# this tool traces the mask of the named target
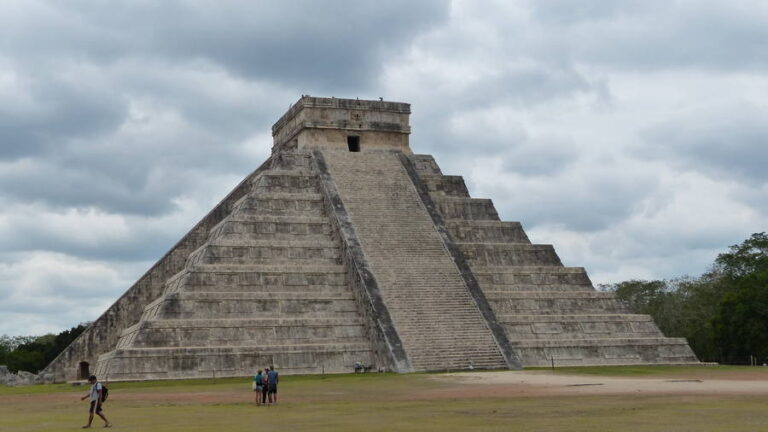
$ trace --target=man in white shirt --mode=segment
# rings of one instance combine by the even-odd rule
[[[103,388],[102,384],[98,382],[96,376],[91,375],[87,381],[92,385],[89,393],[82,397],[81,400],[90,399],[89,417],[87,425],[86,425],[81,428],[90,428],[94,417],[94,413],[103,419],[105,423],[105,427],[111,427],[112,425],[102,413],[102,396]]]

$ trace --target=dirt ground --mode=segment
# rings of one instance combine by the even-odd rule
[[[466,385],[463,390],[474,396],[488,395],[505,397],[555,395],[561,396],[574,395],[628,395],[633,394],[656,395],[669,395],[673,394],[688,395],[768,395],[768,377],[763,373],[746,372],[730,375],[725,380],[721,377],[708,378],[706,373],[688,374],[665,377],[653,377],[635,378],[577,375],[567,375],[545,371],[521,371],[511,372],[502,372],[484,372],[438,375],[433,378],[437,380],[449,380]],[[453,392],[449,389],[437,389],[431,391],[429,397],[449,397]]]

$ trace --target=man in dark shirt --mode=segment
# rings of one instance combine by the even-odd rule
[[[271,403],[277,404],[277,385],[279,380],[278,373],[275,369],[274,365],[271,365],[267,374],[268,380],[268,396],[270,405]]]

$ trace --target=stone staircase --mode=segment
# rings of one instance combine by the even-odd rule
[[[351,372],[354,362],[373,363],[372,346],[341,259],[341,244],[330,223],[308,155],[287,154],[278,156],[275,166],[254,178],[250,192],[236,202],[230,214],[210,230],[208,240],[189,255],[184,269],[166,281],[163,295],[146,305],[140,321],[123,331],[115,349],[99,357],[96,374],[112,380],[156,379],[247,375],[273,363],[283,373]]]
[[[411,159],[436,208],[444,219],[447,230],[471,268],[476,279],[524,366],[572,365],[675,363],[696,363],[697,359],[683,338],[665,338],[649,316],[632,314],[609,293],[595,291],[583,268],[564,267],[551,245],[532,245],[518,222],[501,222],[491,200],[471,198],[461,177],[443,175],[432,157],[425,155],[411,155]]]
[[[323,156],[379,287],[413,370],[435,370],[477,368],[504,368],[508,366],[457,268],[445,246],[397,154],[385,151],[353,152],[325,150]]]

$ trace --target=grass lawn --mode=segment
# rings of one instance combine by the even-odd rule
[[[241,379],[197,380],[161,382],[112,383],[105,411],[117,430],[134,431],[234,431],[285,430],[292,432],[324,430],[333,431],[433,431],[456,430],[543,431],[768,431],[768,396],[686,395],[573,395],[551,396],[495,394],[493,386],[486,386],[480,397],[464,397],[467,387],[466,381],[429,374],[367,374],[360,375],[284,376],[280,388],[280,405],[259,408],[253,405],[249,382]],[[16,388],[0,387],[0,432],[78,430],[87,418],[87,404],[78,400],[88,388],[65,385],[50,385]],[[608,375],[667,375],[699,373],[722,375],[722,379],[740,371],[717,367],[666,370],[654,367],[630,368],[568,368],[568,372]],[[101,427],[101,421],[97,418],[93,427]],[[478,388],[470,384],[475,395]]]

